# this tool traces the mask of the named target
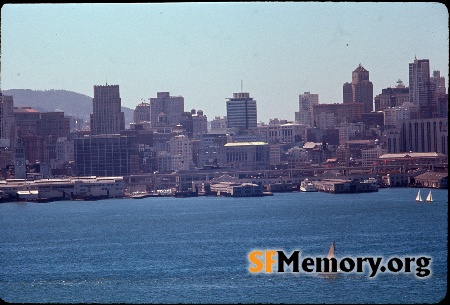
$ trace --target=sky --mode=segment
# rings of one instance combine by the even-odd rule
[[[449,13],[444,3],[427,2],[191,2],[187,3],[76,4],[4,4],[1,9],[1,89],[66,90],[93,96],[93,85],[119,85],[122,106],[134,109],[141,102],[157,96],[157,92],[169,92],[173,96],[184,96],[185,111],[202,109],[209,120],[226,114],[226,101],[237,92],[247,92],[257,101],[258,121],[267,122],[274,118],[294,120],[300,94],[307,92],[319,94],[319,103],[342,103],[342,85],[351,81],[352,72],[361,64],[369,72],[376,97],[384,88],[395,87],[399,78],[408,87],[408,65],[415,59],[430,59],[430,71],[439,70],[448,88],[449,44]]]

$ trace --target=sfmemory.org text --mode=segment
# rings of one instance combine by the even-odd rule
[[[431,273],[431,258],[426,256],[410,257],[391,257],[385,261],[383,257],[355,257],[357,258],[347,257],[342,258],[310,257],[301,257],[299,250],[293,251],[289,256],[280,250],[254,250],[247,255],[250,262],[249,271],[252,273],[266,272],[264,273],[283,272],[292,272],[297,273],[301,270],[306,273],[339,272],[352,273],[350,272],[364,273],[367,268],[370,273],[369,277],[375,277],[379,272],[406,273],[410,273],[414,272],[418,278],[423,278],[428,277]],[[285,271],[285,266],[289,266],[292,271]]]

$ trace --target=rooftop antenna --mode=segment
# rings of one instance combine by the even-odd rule
[[[106,87],[107,85],[107,74],[106,76]]]
[[[241,94],[243,91],[243,80],[241,80]]]

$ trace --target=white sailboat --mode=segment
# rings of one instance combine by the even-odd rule
[[[419,190],[415,200],[418,202],[422,202],[423,201],[421,195],[420,194],[420,190]]]
[[[330,247],[327,255],[327,259],[329,259],[329,271],[327,272],[324,271],[324,272],[317,273],[318,276],[332,278],[337,276],[339,271],[341,270],[337,269],[336,272],[333,272],[331,258],[335,258],[335,243],[333,240],[332,243]]]
[[[426,198],[426,202],[432,202],[433,201],[432,196],[431,189],[427,197]]]

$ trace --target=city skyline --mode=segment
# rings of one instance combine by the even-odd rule
[[[277,3],[255,2],[247,3],[74,4],[8,4],[3,6],[1,23],[2,51],[1,89],[29,89],[38,90],[61,89],[93,96],[92,86],[106,83],[119,85],[123,106],[134,109],[143,99],[147,101],[159,92],[166,92],[185,98],[185,110],[201,108],[209,119],[226,115],[226,100],[237,92],[248,92],[258,103],[258,121],[268,122],[272,118],[294,120],[294,112],[298,111],[299,95],[308,92],[318,95],[320,104],[343,102],[342,85],[349,81],[352,73],[360,64],[369,71],[375,97],[382,89],[395,86],[398,79],[409,85],[408,67],[415,59],[430,59],[430,71],[439,70],[448,83],[448,11],[443,3]],[[342,19],[336,19],[329,14],[340,15]],[[31,18],[38,13],[42,18]]]

